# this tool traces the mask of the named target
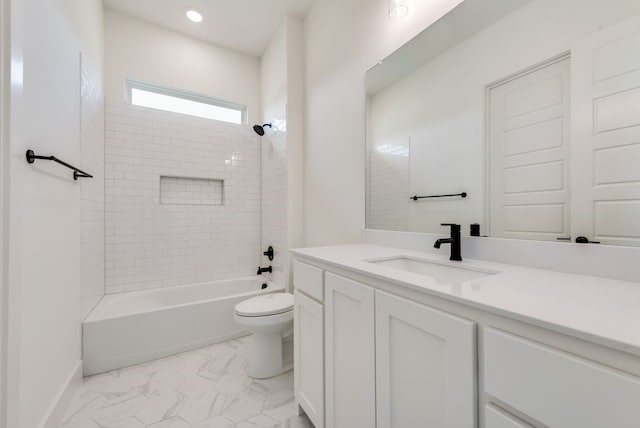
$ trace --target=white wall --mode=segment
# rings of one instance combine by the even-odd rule
[[[460,2],[460,0],[446,0],[411,3],[411,13],[403,20],[388,19],[388,0],[356,0],[347,2],[340,0],[317,1],[305,20],[305,96],[304,197],[304,232],[305,246],[357,242],[365,221],[365,95],[364,76],[366,71]]]
[[[261,263],[265,266],[271,264],[274,270],[272,277],[275,282],[286,286],[290,281],[290,266],[288,250],[301,245],[302,213],[302,152],[303,130],[303,68],[302,21],[288,16],[270,42],[261,60],[261,98],[264,123],[272,123],[273,129],[266,128],[266,133],[262,140],[262,246],[265,250],[270,245],[274,246],[275,256],[273,262],[264,257]]]
[[[575,41],[634,14],[640,13],[640,2],[633,0],[604,1],[600,0],[536,0],[527,5],[442,55],[370,98],[370,126],[373,162],[371,196],[372,211],[369,218],[375,220],[369,227],[391,230],[398,223],[382,215],[392,206],[394,216],[407,222],[405,230],[438,233],[442,230],[440,223],[444,221],[463,224],[466,234],[470,223],[481,223],[483,230],[487,230],[487,220],[483,219],[485,210],[485,88],[493,82],[569,51]],[[393,181],[386,179],[375,180],[375,175],[387,173],[380,165],[388,166],[395,155],[376,151],[376,147],[385,144],[402,144],[412,140],[410,145],[408,193],[401,194],[401,199],[387,205],[375,203],[379,196],[386,198],[399,194]],[[408,202],[409,194],[457,193],[465,190],[470,195],[465,199]],[[540,30],[540,22],[545,22],[544,31]]]
[[[268,109],[273,106],[286,106],[287,88],[287,25],[285,21],[273,36],[268,45],[261,59],[260,67],[261,75],[261,106],[264,119],[270,118]]]
[[[81,168],[93,175],[92,179],[80,180],[81,211],[80,215],[81,227],[80,235],[81,243],[81,318],[84,319],[105,293],[105,260],[104,221],[105,217],[104,192],[104,100],[102,74],[102,66],[99,70],[89,55],[83,55],[81,59],[80,130],[80,154]]]
[[[304,232],[304,144],[305,118],[305,95],[304,90],[305,68],[304,26],[300,20],[289,17],[287,23],[287,94],[287,155],[288,167],[287,188],[288,192],[287,209],[288,227],[287,236],[289,248],[298,248],[303,246]],[[292,270],[289,262],[288,283],[292,285]]]
[[[107,99],[105,121],[105,219],[106,293],[112,293],[178,285],[255,275],[260,258],[260,140],[249,126],[237,125],[130,105],[121,100]],[[224,180],[224,205],[211,205],[209,201],[197,200],[194,192],[201,193],[186,182],[175,188],[174,203],[169,203],[161,193],[160,176]]]
[[[13,428],[30,428],[42,426],[52,414],[49,424],[55,425],[56,405],[80,368],[80,184],[73,180],[71,171],[51,162],[41,161],[29,166],[24,159],[25,151],[29,148],[40,154],[53,154],[72,164],[80,164],[80,52],[86,53],[98,70],[102,70],[102,3],[97,0],[23,0],[24,21],[13,21],[12,36],[24,37],[23,114],[17,105],[12,105],[12,114],[20,114],[12,123],[15,138],[11,140],[10,239],[10,340],[14,348],[10,354],[10,386],[19,381],[19,388],[11,390],[9,424]],[[16,74],[16,83],[21,82]]]
[[[286,284],[285,270],[288,258],[287,231],[287,139],[288,135],[287,120],[287,26],[285,21],[280,27],[269,43],[261,59],[261,103],[263,115],[260,123],[272,123],[272,128],[265,127],[265,134],[261,139],[261,167],[262,171],[261,194],[261,231],[263,252],[270,244],[274,249],[274,260],[270,262],[266,256],[261,259],[262,266],[272,266],[273,270],[271,277],[277,284]]]
[[[107,97],[115,99],[124,99],[126,78],[163,85],[172,88],[190,91],[237,103],[248,105],[248,120],[250,124],[257,123],[260,119],[260,70],[259,59],[188,37],[112,10],[106,9],[105,14],[105,92]]]

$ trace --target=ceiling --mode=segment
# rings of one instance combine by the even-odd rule
[[[286,15],[290,15],[303,18],[311,7],[314,0],[104,0],[105,7],[119,11],[146,21],[226,48],[257,57],[261,57],[265,49]],[[196,24],[186,18],[184,10],[189,7],[199,10],[204,16],[203,22]]]

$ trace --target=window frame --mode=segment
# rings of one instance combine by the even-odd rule
[[[217,121],[223,123],[235,125],[247,125],[248,121],[247,106],[243,104],[236,103],[204,95],[189,91],[166,87],[161,85],[139,81],[131,79],[126,79],[125,87],[126,91],[125,97],[128,104],[134,105],[147,108],[154,108],[152,107],[140,106],[132,102],[132,95],[133,89],[139,90],[186,100],[237,111],[241,112],[241,123],[236,123],[218,119],[192,115],[186,113],[182,113],[161,109],[156,110],[165,111],[178,114],[183,114],[188,116]]]

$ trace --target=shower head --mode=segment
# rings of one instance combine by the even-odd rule
[[[271,128],[272,126],[271,124],[267,123],[268,124],[259,125],[257,124],[253,126],[253,130],[260,136],[263,136],[265,133],[264,127],[268,127],[267,126]]]

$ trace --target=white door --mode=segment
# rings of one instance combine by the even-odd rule
[[[494,237],[547,240],[570,237],[569,188],[569,178],[568,163],[570,146],[569,129],[569,84],[570,66],[569,59],[565,57],[517,76],[489,90],[489,204],[490,234]]]
[[[477,426],[476,387],[476,323],[376,290],[376,380],[377,402],[377,428],[437,427],[442,428],[472,428]]]
[[[324,353],[323,330],[323,305],[319,303],[297,290],[294,294],[294,384],[296,401],[304,410],[316,428],[324,427],[324,365],[323,361]]]
[[[325,273],[325,307],[326,421],[326,428],[375,428],[375,376],[374,289],[354,281],[329,273]]]
[[[572,149],[572,210],[576,213],[572,228],[573,237],[584,236],[606,244],[640,245],[640,16],[604,30],[575,44],[572,50],[573,65],[571,79],[573,136]]]

